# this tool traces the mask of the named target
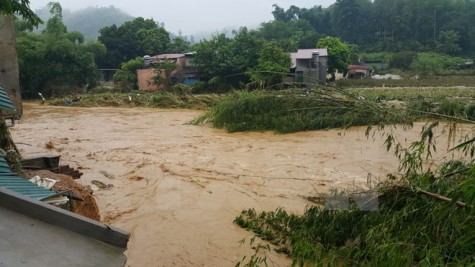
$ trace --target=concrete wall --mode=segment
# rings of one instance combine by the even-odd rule
[[[328,57],[320,57],[319,62],[319,73],[320,81],[322,82],[326,82],[327,73],[328,65]]]
[[[304,83],[308,86],[315,84],[322,84],[326,83],[327,61],[329,57],[320,57],[319,62],[317,67],[311,67],[311,59],[297,59],[296,64],[296,72],[303,72],[304,79]],[[297,81],[297,75],[294,80]]]
[[[156,85],[150,84],[150,83],[155,75],[154,69],[137,69],[138,89],[141,90],[147,90],[151,91],[156,90],[160,90],[160,87]]]
[[[0,266],[43,267],[79,266],[86,267],[92,267],[96,266],[107,267],[117,267],[125,265],[126,259],[122,249],[67,230],[52,224],[48,224],[13,211],[0,207]]]
[[[30,198],[4,188],[0,188],[0,207],[5,208],[37,220],[54,225],[61,228],[89,237],[120,248],[126,248],[130,236],[129,233],[97,221],[76,214]]]
[[[13,19],[11,16],[0,16],[0,85],[8,94],[17,111],[17,116],[18,118],[22,116],[22,103],[19,79],[19,68],[17,56],[15,34]]]

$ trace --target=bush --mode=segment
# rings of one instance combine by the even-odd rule
[[[475,121],[475,103],[472,102],[472,103],[467,104],[465,108],[465,110],[464,110],[466,115],[469,120]]]
[[[412,70],[420,73],[423,75],[436,74],[440,73],[448,69],[454,69],[465,61],[464,59],[456,57],[451,57],[447,55],[434,53],[420,53],[417,57],[413,62],[411,66]]]
[[[404,52],[400,52],[393,54],[389,62],[389,67],[392,68],[407,70],[409,69],[412,63],[417,57],[417,53],[415,52],[406,51]]]
[[[459,101],[443,100],[439,105],[436,111],[438,113],[444,115],[456,117],[465,117],[464,108],[460,103]]]
[[[434,105],[428,101],[422,98],[417,98],[419,99],[409,101],[407,107],[408,111],[412,114],[417,116],[421,116],[421,112],[432,112],[434,108]]]

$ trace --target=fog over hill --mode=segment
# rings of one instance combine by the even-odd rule
[[[63,10],[63,21],[69,31],[76,31],[80,32],[89,40],[95,40],[99,34],[99,29],[115,24],[118,26],[127,21],[133,20],[134,17],[113,6],[107,7],[89,7],[77,11],[73,11],[66,9]],[[34,11],[46,22],[50,16],[49,9],[45,7]],[[45,27],[43,23],[37,30],[41,30]]]
[[[113,6],[107,7],[88,7],[84,9],[73,11],[66,9],[63,10],[63,21],[69,31],[76,31],[80,32],[85,36],[86,40],[95,40],[99,35],[99,30],[104,27],[109,26],[114,24],[118,26],[122,25],[124,22],[133,20],[135,17],[128,14],[122,10]],[[215,31],[201,31],[191,35],[182,35],[181,32],[170,32],[171,38],[180,36],[192,43],[198,42],[203,39],[208,39],[215,35],[224,33],[228,36],[234,36],[233,31],[239,30],[240,26],[224,26],[220,29]],[[35,10],[36,13],[46,22],[51,16],[47,7]],[[38,26],[37,31],[41,31],[45,28],[45,24]],[[170,31],[165,24],[158,22],[161,25],[168,31]],[[258,28],[257,24],[251,28]]]
[[[173,1],[155,0],[83,0],[79,1],[75,0],[57,0],[64,9],[68,9],[74,11],[82,9],[89,6],[113,6],[122,10],[128,14],[135,17],[142,17],[148,19],[152,18],[156,21],[164,22],[166,30],[175,33],[181,32],[185,35],[195,35],[200,32],[212,32],[219,31],[226,27],[236,26],[240,26],[252,27],[259,24],[273,19],[272,13],[274,3],[286,9],[293,5],[300,7],[310,8],[316,5],[320,5],[326,7],[334,3],[336,0],[294,0],[290,1],[286,0],[247,0],[233,1],[211,0],[202,1],[190,0]],[[33,9],[41,8],[47,5],[51,0],[36,0],[30,2]]]

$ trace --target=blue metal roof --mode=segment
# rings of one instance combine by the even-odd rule
[[[16,110],[8,95],[1,86],[0,89],[0,109],[3,110],[10,112],[15,112]]]
[[[36,200],[42,200],[52,196],[57,195],[57,193],[38,186],[21,177],[18,176],[12,172],[8,164],[3,156],[0,156],[0,187],[2,187],[21,194],[29,197]]]

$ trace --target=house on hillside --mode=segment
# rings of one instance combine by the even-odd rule
[[[170,60],[174,63],[177,64],[177,68],[172,72],[172,76],[175,83],[182,83],[187,85],[191,85],[197,82],[200,76],[196,65],[194,65],[192,61],[194,55],[193,51],[189,53],[181,54],[163,54],[150,57],[145,55],[144,60],[146,65],[150,66],[154,63],[159,62],[165,60]],[[147,90],[151,91],[156,90],[160,90],[162,87],[152,84],[153,77],[156,75],[154,68],[150,67],[149,68],[139,69],[137,70],[138,86],[139,90]]]
[[[292,63],[289,76],[286,80],[286,82],[292,82],[301,83],[307,86],[309,86],[326,83],[326,79],[328,60],[328,53],[326,48],[321,49],[300,49],[296,52],[291,53],[291,59]]]

